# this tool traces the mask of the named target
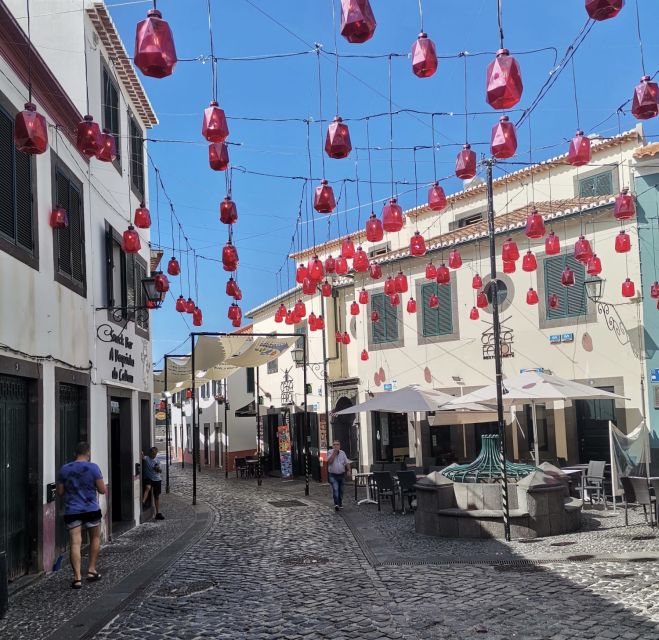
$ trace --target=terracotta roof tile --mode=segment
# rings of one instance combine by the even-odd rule
[[[640,147],[634,151],[633,155],[634,159],[640,159],[649,158],[659,154],[659,142],[655,142],[644,146]]]

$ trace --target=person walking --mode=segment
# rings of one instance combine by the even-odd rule
[[[149,454],[143,457],[143,472],[145,488],[142,502],[146,504],[150,493],[152,494],[155,506],[156,514],[155,518],[158,520],[163,520],[165,519],[160,510],[160,498],[162,481],[161,480],[161,470],[160,461],[158,457],[158,448],[154,446],[149,450]]]
[[[81,563],[82,527],[88,531],[90,542],[87,581],[96,581],[101,579],[101,575],[97,570],[97,563],[100,547],[100,528],[102,517],[97,494],[106,494],[106,488],[100,468],[90,461],[90,445],[81,441],[76,447],[75,460],[62,466],[59,472],[57,487],[57,494],[64,499],[64,520],[69,534],[70,560],[74,575],[71,587],[76,590],[82,588]]]
[[[328,468],[329,482],[332,488],[333,499],[334,503],[334,509],[338,512],[342,507],[343,487],[346,476],[350,471],[350,463],[345,452],[341,450],[341,446],[339,440],[334,440],[332,444],[332,449],[328,458]]]

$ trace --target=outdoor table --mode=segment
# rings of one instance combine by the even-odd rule
[[[569,478],[571,483],[573,480],[573,476],[578,478],[578,484],[576,489],[582,499],[583,499],[583,490],[585,474],[589,465],[575,465],[574,467],[562,468],[561,471],[566,474]]]
[[[247,467],[247,471],[248,477],[254,477],[256,476],[256,472],[258,461],[258,459],[247,459],[246,461]]]
[[[354,498],[358,505],[367,504],[377,504],[377,501],[373,499],[371,488],[371,484],[370,480],[373,476],[373,472],[369,472],[365,473],[353,473],[354,491]],[[361,500],[357,501],[357,488],[360,480],[364,480],[366,488],[366,498]]]

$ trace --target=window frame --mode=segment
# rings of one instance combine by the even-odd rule
[[[129,162],[129,170],[130,174],[129,178],[131,190],[141,203],[144,201],[146,189],[146,171],[144,145],[144,132],[140,126],[136,117],[128,110],[128,118]],[[139,174],[138,183],[136,183],[136,173],[134,163],[135,148],[134,146],[137,139],[133,134],[134,128],[139,134],[139,139],[141,142],[141,161],[138,165],[142,168]]]
[[[612,193],[596,196],[604,199],[613,196],[618,193],[620,189],[619,184],[619,177],[617,165],[613,164],[607,164],[587,171],[581,172],[573,177],[575,197],[594,197],[591,195],[585,194],[581,196],[581,183],[585,180],[591,179],[598,175],[610,173],[612,176]]]
[[[398,336],[395,340],[384,342],[374,342],[374,330],[373,323],[370,318],[373,307],[374,300],[382,295],[384,299],[384,309],[392,307],[388,300],[388,296],[385,295],[383,286],[369,291],[368,314],[367,318],[368,336],[368,347],[369,351],[375,351],[398,348],[404,347],[404,328],[403,315],[400,309],[404,303],[402,295],[400,304],[393,308],[396,316]],[[379,322],[383,322],[384,318],[380,318]]]
[[[121,143],[122,139],[121,132],[121,95],[119,87],[112,74],[106,61],[101,58],[101,107],[101,119],[102,125],[101,129],[108,128],[115,138],[116,150],[117,155],[115,159],[112,163],[121,176],[122,174],[122,148]],[[107,84],[114,89],[117,99],[116,111],[117,113],[117,124],[116,131],[111,127],[107,126],[106,115],[106,99],[106,88]]]
[[[422,278],[415,281],[415,292],[418,308],[417,315],[417,344],[422,345],[459,340],[460,336],[459,317],[457,299],[457,278],[455,272],[451,271],[450,276],[450,285],[444,285],[426,281]],[[434,336],[428,336],[424,335],[424,319],[426,311],[423,301],[423,288],[427,285],[434,284],[438,288],[449,288],[450,292],[451,316],[451,320],[452,328],[451,332]]]

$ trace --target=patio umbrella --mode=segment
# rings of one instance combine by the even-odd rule
[[[517,376],[503,380],[503,400],[505,405],[520,404],[530,404],[532,408],[532,417],[534,440],[534,451],[536,464],[539,464],[539,449],[537,433],[536,408],[537,403],[583,399],[587,400],[626,399],[622,396],[595,388],[573,381],[535,371],[526,371]],[[452,399],[451,406],[457,408],[465,404],[476,403],[491,404],[496,402],[496,385],[492,384],[460,397]]]

